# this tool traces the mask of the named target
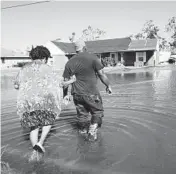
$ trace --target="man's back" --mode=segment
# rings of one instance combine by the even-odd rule
[[[70,78],[70,76],[75,75],[77,80],[76,81],[72,86],[72,94],[98,94],[99,92],[97,86],[97,77],[96,72],[101,69],[103,68],[103,66],[98,58],[94,55],[87,52],[83,52],[74,56],[67,62],[63,76],[65,77],[63,78]]]

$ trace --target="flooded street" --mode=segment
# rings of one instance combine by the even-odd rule
[[[176,67],[161,68],[157,67],[145,72],[132,73],[128,72],[117,74],[107,74],[111,82],[113,91],[112,95],[106,94],[102,85],[99,85],[102,93],[105,111],[105,115],[103,125],[98,134],[99,139],[95,142],[88,142],[84,137],[79,135],[74,126],[76,113],[73,103],[69,107],[64,109],[59,120],[57,120],[45,144],[46,149],[46,153],[43,161],[37,164],[27,163],[27,154],[31,151],[31,147],[29,139],[29,132],[21,128],[16,112],[16,98],[17,92],[13,89],[12,82],[12,77],[3,76],[1,79],[1,140],[2,146],[8,145],[7,152],[3,154],[2,159],[12,167],[24,173],[37,174],[76,173],[117,174],[176,174]]]

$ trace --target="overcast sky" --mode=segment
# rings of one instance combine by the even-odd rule
[[[169,2],[154,2],[150,1],[146,2],[133,2],[129,1],[123,2],[118,1],[110,2],[106,1],[98,2],[91,2],[93,1],[84,2],[64,1],[66,2],[57,1],[53,2],[45,3],[22,7],[3,10],[1,12],[1,33],[2,31],[1,43],[2,47],[9,49],[24,49],[28,46],[45,44],[48,40],[53,40],[60,38],[64,41],[68,41],[68,36],[70,36],[73,31],[76,32],[77,36],[81,35],[82,30],[86,28],[89,24],[94,28],[99,28],[107,32],[107,38],[112,38],[125,37],[134,34],[138,33],[141,29],[146,20],[152,19],[160,28],[162,36],[164,33],[164,27],[167,23],[169,18],[176,16],[176,2],[173,1]],[[6,2],[2,2],[1,7],[5,7],[19,4],[23,4],[30,3],[29,1],[11,1]]]

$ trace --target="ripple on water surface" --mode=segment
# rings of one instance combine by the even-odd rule
[[[8,153],[4,153],[3,158],[6,161],[14,168],[18,170],[23,169],[24,173],[60,173],[58,172],[68,173],[72,170],[72,173],[107,173],[136,174],[175,174],[176,168],[176,111],[175,107],[176,101],[176,70],[157,70],[145,73],[116,75],[109,75],[113,89],[113,94],[109,96],[102,91],[105,111],[104,123],[98,134],[98,141],[94,142],[86,141],[85,137],[79,135],[74,126],[76,113],[73,105],[70,105],[69,109],[64,111],[61,116],[61,119],[56,122],[45,144],[46,149],[46,153],[43,161],[38,164],[27,163],[27,154],[31,151],[31,147],[29,139],[29,132],[22,130],[16,113],[16,93],[13,89],[4,90],[2,94],[2,113],[1,117],[2,145],[8,144]],[[99,89],[104,89],[101,85]]]

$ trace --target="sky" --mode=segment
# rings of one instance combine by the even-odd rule
[[[42,45],[49,41],[59,38],[63,41],[69,42],[68,38],[71,36],[72,32],[75,32],[77,37],[81,36],[82,30],[87,28],[90,24],[94,28],[98,28],[104,30],[106,33],[106,38],[119,38],[126,37],[132,34],[137,34],[141,29],[146,20],[152,20],[159,26],[161,35],[166,36],[164,33],[164,27],[167,23],[169,18],[176,16],[176,2],[172,1],[169,2],[165,1],[150,1],[142,2],[138,1],[134,2],[130,1],[122,1],[124,2],[116,1],[86,1],[54,1],[46,3],[38,4],[28,6],[1,10],[1,47],[8,49],[18,49],[23,50],[32,45]],[[32,3],[29,1],[2,1],[1,8],[21,4]]]

